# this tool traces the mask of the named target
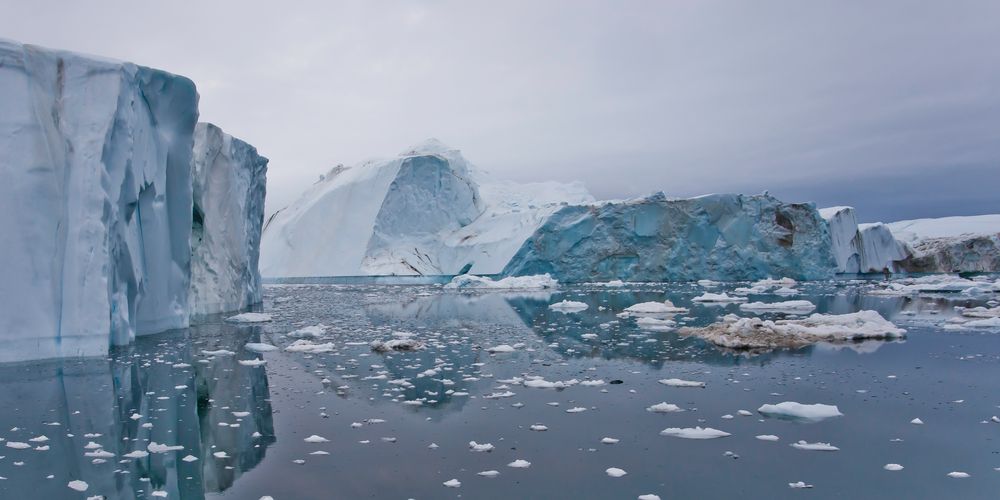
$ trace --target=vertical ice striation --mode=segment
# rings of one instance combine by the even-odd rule
[[[855,211],[852,207],[841,206],[821,209],[820,214],[828,224],[833,250],[836,260],[838,273],[865,273],[880,272],[885,269],[894,270],[897,262],[905,259],[909,254],[905,246],[896,240],[888,227],[880,223],[859,225],[856,218]]]
[[[267,158],[260,156],[254,147],[225,133],[213,124],[199,123],[195,129],[192,180],[193,206],[191,244],[191,315],[202,315],[238,310],[261,301],[261,280],[258,268],[260,238],[263,220]]]
[[[109,343],[128,343],[134,336],[187,326],[192,202],[191,185],[192,134],[198,115],[198,96],[193,83],[186,78],[135,65],[0,40],[0,176],[0,230],[4,235],[0,256],[4,279],[0,281],[0,332],[6,345],[0,352],[0,361],[106,354]]]
[[[503,275],[525,275],[550,273],[562,283],[618,279],[634,281],[678,281],[700,279],[732,280],[787,276],[802,279],[831,277],[835,265],[826,225],[812,204],[787,204],[767,195],[748,196],[731,194],[716,194],[687,199],[668,199],[662,192],[648,197],[622,202],[611,202],[565,207],[551,216],[524,244],[503,271]]]

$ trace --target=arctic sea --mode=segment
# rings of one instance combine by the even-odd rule
[[[555,290],[517,293],[445,290],[438,285],[331,284],[267,284],[262,311],[273,316],[269,323],[232,324],[217,316],[196,327],[145,338],[104,358],[0,366],[0,498],[230,498],[235,499],[428,498],[665,498],[998,498],[1000,479],[1000,329],[947,329],[957,307],[984,306],[994,296],[951,293],[896,296],[875,295],[868,281],[799,283],[796,300],[810,300],[821,314],[874,310],[908,332],[905,339],[807,347],[756,354],[728,351],[672,331],[650,331],[617,314],[637,302],[669,300],[690,310],[674,319],[686,326],[708,325],[729,312],[749,316],[735,304],[699,304],[691,299],[705,292],[725,292],[746,284],[565,285]],[[757,412],[762,405],[786,402],[835,405],[843,415],[814,421],[776,418]],[[731,435],[715,439],[686,439],[660,434],[666,428],[710,427]],[[419,340],[422,350],[375,352],[371,341]],[[565,299],[586,303],[586,311],[562,313],[547,306]],[[828,444],[837,451],[803,450],[790,445],[801,441]],[[704,387],[676,387],[659,382],[670,378],[704,383]],[[296,341],[318,347],[311,353],[282,350]],[[262,353],[245,349],[246,343],[265,343],[281,349]],[[751,295],[749,300],[767,302],[789,300],[775,295]],[[674,404],[679,411],[650,411],[658,403]]]

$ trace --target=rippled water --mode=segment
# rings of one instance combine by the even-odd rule
[[[1000,410],[1000,332],[941,330],[956,305],[975,306],[986,302],[953,294],[914,298],[865,295],[862,282],[804,284],[799,298],[815,302],[818,312],[842,313],[871,308],[909,331],[906,341],[817,346],[752,356],[724,351],[694,338],[642,330],[615,315],[636,302],[668,299],[691,309],[686,325],[704,325],[739,307],[695,304],[690,300],[705,290],[695,285],[644,285],[615,289],[581,286],[534,294],[462,294],[431,286],[341,285],[275,285],[266,287],[264,308],[275,320],[264,325],[240,326],[214,321],[182,331],[146,338],[106,359],[0,366],[0,438],[0,498],[149,498],[166,493],[167,498],[276,498],[633,498],[646,493],[665,498],[942,498],[996,498],[1000,484],[1000,423],[989,422]],[[287,331],[322,323],[330,328],[317,342],[333,342],[335,352],[311,355],[280,352],[257,354],[242,349],[248,341],[288,346]],[[755,411],[763,404],[785,401],[836,404],[844,416],[815,423],[766,418]],[[397,332],[410,332],[428,345],[423,351],[377,354],[367,346],[371,340],[388,340]],[[528,374],[550,380],[603,380],[604,385],[539,390],[501,381]],[[709,426],[733,434],[718,440],[687,440],[659,435],[665,427]],[[585,302],[591,308],[571,315],[552,311],[547,305],[565,298]],[[123,456],[154,441],[184,449],[132,458]],[[799,440],[831,442],[840,452],[801,451],[788,445]],[[656,382],[667,377],[704,381],[706,388],[671,388]],[[659,415],[645,410],[660,401],[676,404],[687,411]],[[514,353],[488,354],[486,347],[521,344]],[[469,441],[494,445],[491,452],[471,452]],[[85,493],[67,488],[70,480],[86,481]],[[797,480],[815,486],[808,491],[788,488]],[[506,466],[517,458],[531,462],[527,469]],[[245,366],[239,360],[266,359],[264,366]],[[762,433],[780,436],[776,443],[755,439]],[[605,471],[615,466],[628,474],[611,478]],[[882,470],[888,462],[905,466],[900,472]],[[954,470],[971,474],[966,480],[947,477]],[[500,473],[491,479],[476,474],[489,469]],[[9,441],[30,444],[28,449],[10,448]],[[462,484],[456,489],[442,485],[453,478]],[[758,296],[751,300],[778,301],[778,296]],[[530,431],[532,424],[545,424],[547,431]],[[205,355],[221,348],[237,354]],[[304,442],[312,434],[330,441]],[[510,391],[510,397],[485,397]]]

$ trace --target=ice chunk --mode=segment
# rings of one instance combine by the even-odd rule
[[[695,428],[667,428],[660,432],[661,435],[689,439],[712,439],[730,436],[731,434],[727,432],[711,428],[693,427]]]
[[[542,289],[551,289],[558,287],[558,282],[547,274],[532,276],[507,277],[502,279],[496,280],[486,277],[464,274],[455,277],[443,287],[446,289],[474,289],[503,290]]]
[[[788,401],[776,404],[764,404],[757,411],[767,416],[771,416],[796,419],[813,421],[817,421],[834,417],[843,416],[837,406],[822,404],[803,404],[796,402]]]
[[[791,446],[797,449],[803,450],[814,451],[839,451],[839,448],[828,443],[819,442],[813,443],[809,443],[803,440],[791,444]]]
[[[263,313],[247,312],[226,318],[226,322],[237,323],[253,323],[268,322],[272,321],[271,315]]]
[[[606,469],[606,473],[609,477],[616,478],[622,477],[628,474],[625,470],[615,467],[611,467]]]
[[[812,312],[817,306],[806,300],[795,300],[769,303],[756,302],[740,304],[740,310],[756,313],[787,313],[802,314]]]
[[[741,318],[734,315],[724,316],[723,321],[701,328],[683,328],[678,331],[683,335],[694,335],[719,346],[733,349],[764,350],[799,347],[818,342],[846,342],[867,339],[895,339],[904,336],[906,331],[897,327],[874,311],[861,311],[854,313],[837,315],[827,314],[814,314],[804,319],[771,321],[758,318]]]
[[[702,388],[706,385],[704,382],[696,381],[692,381],[684,380],[676,378],[671,378],[669,379],[662,379],[658,381],[661,384],[673,387],[697,387]]]
[[[647,408],[647,411],[658,413],[683,412],[685,410],[674,404],[664,402],[660,402],[662,403],[655,404]]]
[[[575,301],[563,300],[563,301],[549,305],[549,309],[559,312],[566,313],[572,313],[584,311],[589,307],[586,303]]]
[[[645,302],[632,305],[625,309],[624,312],[632,316],[651,316],[681,314],[687,313],[688,309],[682,307],[678,307],[668,300],[663,302]]]
[[[717,303],[736,302],[745,302],[747,299],[743,297],[738,297],[730,296],[725,293],[717,294],[707,292],[691,300],[695,302]]]

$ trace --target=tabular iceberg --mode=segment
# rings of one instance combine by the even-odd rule
[[[261,302],[261,278],[258,270],[259,248],[264,212],[265,183],[268,159],[259,155],[254,147],[225,133],[213,124],[197,123],[194,134],[194,152],[192,178],[193,206],[191,245],[191,314],[199,315],[233,311]]]
[[[525,184],[497,181],[468,163],[459,151],[432,139],[409,149],[395,158],[365,162],[351,167],[337,166],[324,176],[296,202],[272,215],[265,225],[261,247],[261,273],[268,277],[387,275],[437,275],[466,273],[491,274],[499,272],[528,236],[551,214],[567,203],[584,203],[594,200],[580,184],[537,183]]]
[[[885,269],[894,270],[897,262],[907,258],[909,253],[904,245],[896,240],[888,227],[880,223],[858,225],[853,207],[831,207],[819,210],[820,214],[828,224],[833,252],[836,260],[836,272],[841,273],[861,273],[880,272]]]
[[[5,235],[0,254],[4,279],[0,281],[0,328],[5,342],[0,361],[107,353],[109,343],[125,344],[137,334],[147,334],[188,325],[188,307],[192,194],[191,183],[192,136],[198,115],[198,97],[193,82],[183,77],[136,65],[0,40],[0,175],[0,230]]]
[[[893,222],[886,225],[895,237],[907,245],[912,255],[898,263],[897,268],[908,272],[1000,272],[1000,214],[987,215],[923,219]]]
[[[582,282],[619,279],[630,281],[675,281],[699,279],[731,280],[786,276],[802,279],[816,279],[830,277],[836,267],[827,226],[812,204],[786,204],[768,195],[717,194],[688,199],[668,199],[662,192],[648,197],[622,202],[568,206],[553,214],[524,244],[503,271],[503,275],[525,275],[549,273],[561,282]]]

